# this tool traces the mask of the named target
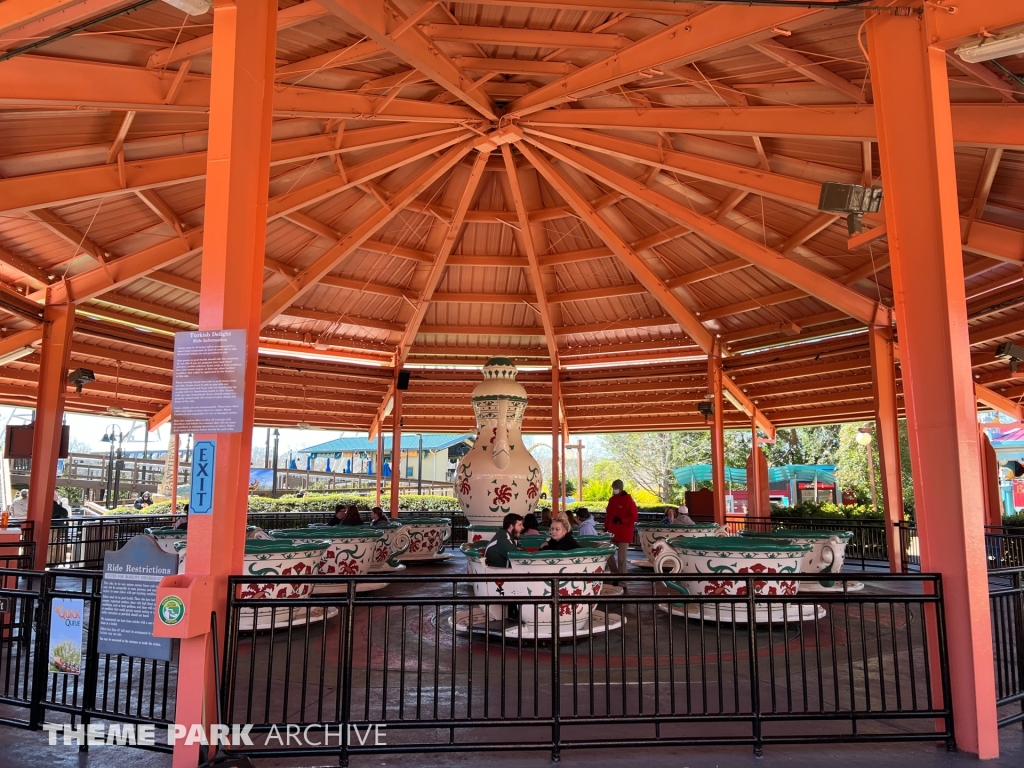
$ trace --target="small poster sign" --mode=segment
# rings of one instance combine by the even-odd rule
[[[101,588],[101,600],[97,649],[100,653],[121,654],[167,661],[171,660],[171,639],[153,637],[153,618],[156,607],[157,588],[164,576],[176,574],[178,569],[178,555],[163,551],[151,535],[138,535],[129,540],[120,550],[105,552],[104,557],[104,573]]]
[[[246,363],[246,330],[204,330],[175,333],[174,363],[172,389],[172,434],[192,433],[197,434],[237,433],[242,432],[244,387]]]
[[[48,672],[78,675],[81,671],[84,617],[84,601],[80,599],[53,598],[51,604],[48,658],[49,662]]]

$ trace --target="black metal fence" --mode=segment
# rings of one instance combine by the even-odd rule
[[[347,594],[266,601],[242,596],[253,578],[231,579],[223,704],[228,724],[254,724],[252,756],[337,755],[343,766],[354,753],[546,750],[557,760],[561,750],[574,747],[676,745],[750,745],[758,754],[765,744],[834,741],[952,741],[941,582],[937,576],[877,575],[887,589],[859,594],[852,576],[839,575],[840,592],[765,596],[777,575],[728,575],[744,594],[684,596],[666,590],[656,575],[625,577],[628,594],[585,596],[552,580],[529,596],[477,598],[469,586],[482,577],[389,576],[393,594],[382,598],[352,589],[364,578],[278,578],[298,588],[347,587]],[[371,742],[287,745],[267,736],[289,725],[376,734]],[[502,586],[544,577],[509,574]],[[511,609],[524,623],[505,619]]]
[[[1024,721],[1024,568],[989,572],[989,588],[996,682],[997,704],[1000,708],[1000,727]],[[1020,704],[1015,712],[1013,704]]]

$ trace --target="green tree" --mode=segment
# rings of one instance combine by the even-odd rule
[[[621,469],[621,478],[648,492],[664,503],[678,502],[681,492],[672,470],[685,465],[706,463],[710,462],[710,433],[706,431],[688,432],[620,433],[603,436],[603,447],[607,453]]]
[[[870,476],[868,465],[868,449],[855,442],[860,427],[868,427],[871,431],[872,441],[869,447],[874,464],[877,502],[879,509],[883,509],[881,464],[874,422],[864,422],[841,425],[839,435],[839,449],[836,456],[836,473],[837,481],[842,489],[852,491],[857,497],[859,503],[870,504],[871,497]],[[899,436],[904,509],[912,509],[914,501],[907,423],[902,418],[899,422]]]

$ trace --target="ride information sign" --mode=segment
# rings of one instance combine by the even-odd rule
[[[156,604],[157,587],[164,576],[176,574],[178,570],[178,556],[161,549],[152,536],[140,535],[132,538],[119,551],[107,551],[104,556],[104,573],[101,588],[101,600],[97,649],[99,653],[128,655],[167,661],[171,660],[171,639],[153,637],[153,617]]]
[[[246,333],[245,329],[179,332],[175,334],[174,363],[172,393],[172,434],[192,433],[197,434],[237,433],[242,431]]]

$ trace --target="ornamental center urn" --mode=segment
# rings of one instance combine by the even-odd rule
[[[535,510],[542,485],[542,476],[539,466],[524,444],[521,433],[524,415],[528,400],[524,387],[515,381],[517,369],[510,359],[500,357],[489,360],[482,368],[484,380],[475,387],[471,400],[476,417],[477,431],[473,447],[461,460],[456,471],[455,491],[464,512],[470,523],[478,525],[500,525],[503,517],[510,512],[525,515]]]

